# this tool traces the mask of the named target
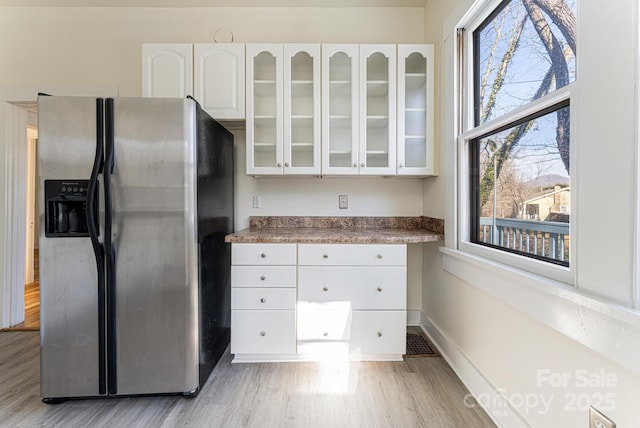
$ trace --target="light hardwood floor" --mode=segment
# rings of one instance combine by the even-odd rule
[[[402,362],[320,363],[231,364],[231,356],[226,353],[197,397],[193,399],[177,397],[158,397],[81,400],[54,405],[42,404],[39,394],[39,332],[0,332],[0,427],[164,427],[323,427],[425,427],[478,428],[495,426],[482,409],[465,407],[463,399],[468,392],[442,358],[409,358]]]

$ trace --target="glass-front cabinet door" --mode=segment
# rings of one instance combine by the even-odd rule
[[[320,175],[321,171],[320,154],[321,139],[320,118],[320,44],[284,44],[284,51],[284,174],[309,174]]]
[[[434,50],[433,45],[398,45],[398,70],[397,155],[397,175],[437,175],[434,156]]]
[[[247,175],[270,175],[283,173],[283,68],[282,64],[283,52],[283,44],[246,44],[246,51],[247,103],[246,101]]]
[[[326,175],[354,175],[359,173],[358,126],[358,45],[324,44],[322,50],[322,173]]]
[[[359,110],[360,124],[359,128],[360,142],[359,149],[360,175],[395,175],[396,169],[396,45],[360,45],[359,50],[360,64],[359,81],[359,91],[360,101]]]

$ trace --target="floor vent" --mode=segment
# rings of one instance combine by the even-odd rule
[[[438,353],[435,351],[435,347],[421,334],[407,333],[406,340],[406,357],[439,357]]]

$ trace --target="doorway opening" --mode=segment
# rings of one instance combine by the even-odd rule
[[[37,103],[16,103],[15,105],[28,112],[26,135],[26,145],[25,168],[26,182],[25,191],[26,195],[25,214],[25,232],[24,277],[24,321],[12,326],[5,330],[40,330],[40,294],[39,271],[39,222],[38,191],[37,150],[38,131],[37,126]]]

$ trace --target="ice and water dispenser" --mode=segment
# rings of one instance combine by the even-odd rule
[[[50,237],[84,237],[89,236],[87,221],[87,197],[89,180],[45,180],[45,236]],[[96,223],[96,230],[98,230],[97,218],[98,220],[97,203],[92,208],[95,215]]]

